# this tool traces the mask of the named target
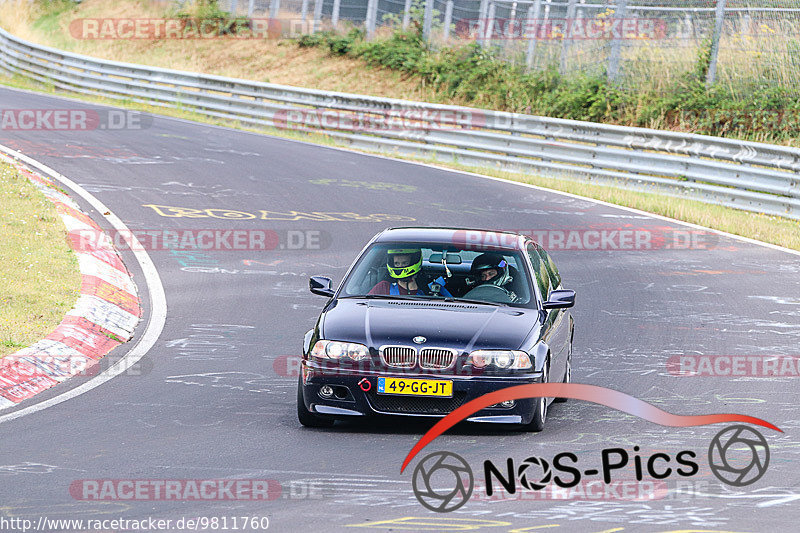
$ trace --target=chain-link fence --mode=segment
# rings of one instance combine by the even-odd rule
[[[258,16],[292,19],[294,31],[312,32],[327,29],[343,29],[350,25],[364,27],[370,38],[386,27],[417,24],[434,46],[476,41],[499,56],[532,69],[555,68],[562,73],[580,72],[607,76],[622,85],[634,86],[647,79],[650,84],[669,83],[686,72],[701,69],[709,83],[720,82],[744,89],[753,84],[776,84],[800,94],[800,0],[617,0],[610,2],[587,0],[413,0],[331,0],[219,0],[221,9]]]

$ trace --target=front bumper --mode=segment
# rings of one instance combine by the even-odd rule
[[[441,418],[462,405],[485,394],[513,386],[540,382],[541,373],[531,373],[515,376],[467,376],[417,373],[401,373],[340,369],[334,372],[315,367],[304,360],[301,371],[302,396],[307,409],[316,414],[340,419],[387,415],[409,417],[428,417]],[[451,380],[453,384],[453,396],[449,398],[414,396],[386,395],[376,393],[378,376],[417,379]],[[466,420],[474,422],[528,424],[532,419],[535,399],[517,399],[513,407],[490,407],[479,411]],[[319,392],[323,385],[331,386],[336,394],[329,398],[322,397]]]

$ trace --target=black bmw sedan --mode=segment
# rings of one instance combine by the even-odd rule
[[[315,276],[310,279],[310,291],[329,298],[312,330],[306,334],[297,397],[298,418],[305,427],[329,427],[337,419],[384,415],[415,417],[442,417],[469,400],[506,387],[532,383],[571,381],[573,321],[568,309],[574,305],[575,292],[563,289],[557,268],[545,250],[526,236],[507,232],[445,228],[392,228],[373,237],[350,268],[336,291],[328,277]],[[493,405],[467,419],[474,422],[513,424],[530,431],[542,431],[551,398],[530,398]]]

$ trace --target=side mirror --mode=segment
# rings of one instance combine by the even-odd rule
[[[330,278],[322,276],[312,276],[309,280],[309,288],[312,293],[320,296],[333,297],[335,292],[332,288],[332,282]]]
[[[575,291],[563,289],[565,290],[554,290],[550,292],[548,301],[544,302],[543,307],[545,309],[560,309],[573,307],[575,302]]]

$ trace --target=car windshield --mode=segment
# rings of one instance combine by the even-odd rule
[[[398,243],[374,243],[361,257],[353,270],[344,282],[339,297],[390,297],[426,299],[470,300],[502,305],[527,306],[531,303],[531,289],[521,253],[513,250],[502,250],[484,251],[460,248],[444,244]]]

